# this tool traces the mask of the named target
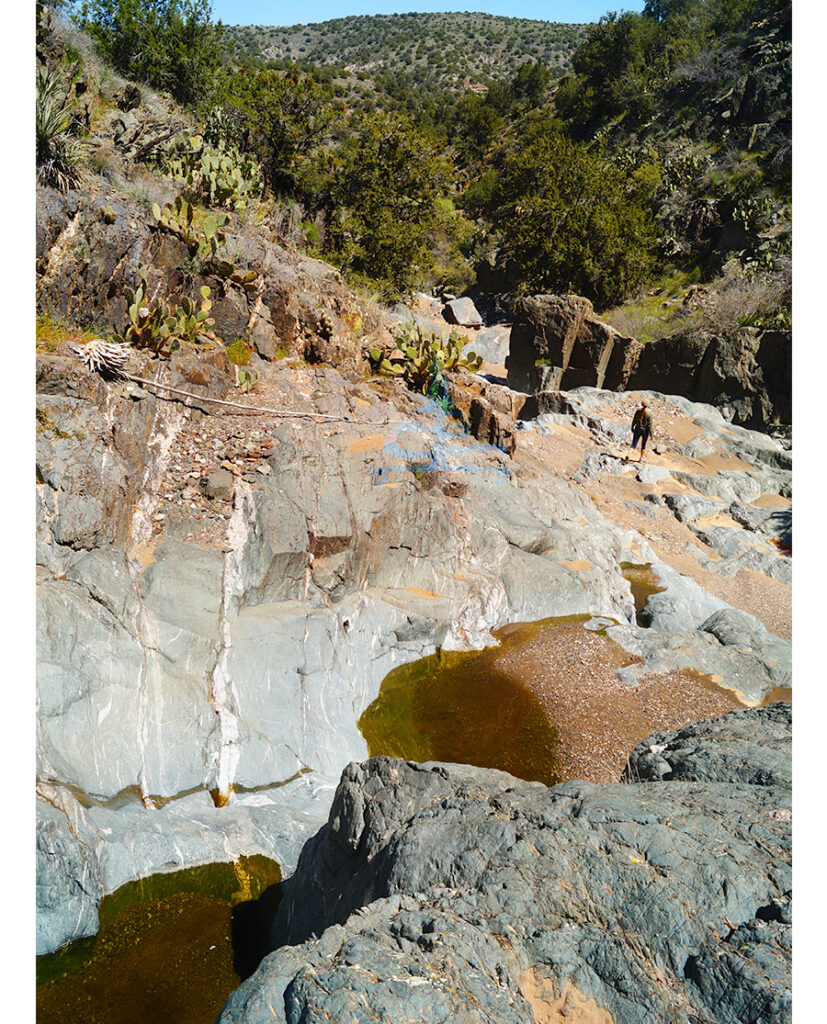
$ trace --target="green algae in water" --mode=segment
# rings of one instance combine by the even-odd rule
[[[541,702],[511,674],[498,667],[504,652],[522,645],[542,630],[558,624],[588,621],[589,616],[571,616],[532,623],[513,624],[495,632],[502,645],[473,652],[439,652],[393,670],[382,683],[378,699],[365,710],[358,725],[367,743],[370,756],[387,755],[415,761],[439,760],[504,770],[520,778],[552,785],[556,782],[555,763],[558,735]]]
[[[228,994],[250,975],[268,949],[269,925],[281,895],[279,864],[262,856],[243,857],[236,863],[214,864],[132,882],[103,899],[99,912],[100,930],[96,936],[81,940],[57,953],[37,959],[37,1024],[145,1024],[148,1020],[174,1024],[213,1024]]]

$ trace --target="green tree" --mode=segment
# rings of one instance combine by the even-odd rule
[[[343,267],[385,282],[398,292],[414,286],[428,273],[432,260],[430,241],[436,228],[444,228],[445,211],[439,200],[450,194],[454,180],[454,167],[433,139],[399,116],[383,114],[355,115],[349,134],[338,153],[329,191],[332,210],[324,246]]]
[[[223,26],[212,22],[210,0],[86,0],[78,5],[75,19],[96,41],[102,53],[122,74],[169,92],[182,104],[194,105],[208,93],[214,77],[224,61]]]
[[[511,86],[515,101],[519,103],[526,108],[533,108],[539,106],[545,96],[551,77],[549,69],[540,61],[521,64],[512,81]]]
[[[519,146],[505,158],[491,197],[491,214],[501,240],[500,253],[515,270],[522,290],[562,292],[571,289],[592,299],[599,308],[614,304],[643,284],[653,269],[656,232],[651,206],[653,183],[649,175],[627,175],[601,155],[570,139],[558,123],[544,117],[532,120],[523,130]]]
[[[608,13],[589,29],[586,39],[571,57],[574,75],[564,80],[555,97],[557,109],[584,137],[589,135],[600,120],[622,116],[627,129],[638,126],[654,116],[661,107],[675,67],[699,52],[707,42],[704,18],[689,16],[700,0],[685,0],[674,13],[661,15],[661,9],[671,6],[663,3],[650,15]]]
[[[453,111],[454,121],[454,136],[458,157],[464,163],[480,158],[486,149],[504,128],[503,117],[485,97],[474,93],[467,93],[457,103]]]
[[[293,66],[285,73],[272,69],[241,68],[222,82],[213,93],[212,102],[221,105],[241,127],[248,146],[261,160],[268,186],[273,192],[300,195],[308,189],[308,177],[316,167],[315,148],[327,132],[334,114],[326,91],[310,76]]]
[[[660,22],[666,21],[668,18],[677,13],[683,13],[693,2],[693,0],[645,0],[643,14]]]

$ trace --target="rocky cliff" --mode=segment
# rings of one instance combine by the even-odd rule
[[[576,781],[548,789],[498,772],[438,763],[419,765],[383,758],[348,766],[336,791],[328,823],[305,848],[273,925],[275,951],[226,1003],[220,1024],[252,1024],[259,1021],[383,1020],[524,1022],[573,1020],[602,1022],[727,1022],[790,1021],[790,705],[777,703],[770,708],[736,712],[669,735],[652,735],[634,751],[622,785],[596,786]]]
[[[591,302],[579,296],[541,295],[516,299],[508,356],[505,363],[509,387],[529,393],[589,386],[618,391],[654,390],[717,406],[735,424],[763,431],[773,424],[791,424],[791,337],[789,332],[763,331],[753,327],[742,327],[717,334],[702,329],[641,344],[636,338],[627,337],[595,316]]]

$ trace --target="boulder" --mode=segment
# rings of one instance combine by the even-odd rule
[[[477,328],[482,326],[483,320],[472,300],[468,296],[447,301],[442,311],[444,318],[451,324],[467,327]]]
[[[792,646],[790,641],[774,636],[756,619],[711,598],[703,605],[698,601],[693,615],[689,596],[683,598],[681,612],[672,608],[671,631],[657,630],[658,619],[665,624],[680,588],[682,578],[671,569],[672,577],[658,564],[658,574],[667,586],[666,593],[655,593],[649,597],[645,612],[653,618],[653,626],[632,636],[624,626],[612,627],[607,633],[624,648],[644,658],[649,671],[662,672],[691,667],[718,680],[745,702],[757,705],[770,691],[791,687]],[[732,642],[737,635],[749,638],[748,643]],[[682,630],[678,619],[682,614],[685,624]],[[738,630],[726,628],[735,622]]]
[[[691,493],[668,493],[663,495],[663,500],[672,511],[677,519],[683,523],[690,523],[699,517],[726,512],[727,506],[722,500],[704,497],[690,492]]]
[[[508,354],[509,349],[511,328],[507,326],[496,326],[480,330],[474,338],[464,343],[463,350],[466,355],[471,351],[481,356],[486,363],[494,365],[503,365]]]
[[[632,751],[622,779],[629,782],[664,781],[745,783],[762,786],[791,786],[790,736],[792,723],[791,704],[781,701],[766,708],[736,710],[724,716],[695,723],[669,734],[653,733]],[[723,627],[721,613],[713,618]],[[709,631],[715,629],[716,623],[710,620]]]
[[[509,387],[530,393],[535,390],[533,376],[535,364],[540,359],[554,366],[567,367],[573,347],[585,319],[591,315],[593,308],[590,300],[577,296],[536,295],[520,298],[514,304],[515,321],[512,327],[509,353],[506,362]]]
[[[493,445],[510,454],[514,451],[516,444],[514,432],[516,419],[524,405],[526,396],[467,372],[456,374],[449,386],[452,403],[461,412],[471,434],[479,440]]]
[[[763,430],[773,423],[789,423],[791,415],[791,337],[789,333],[772,331],[763,332],[755,328],[743,327],[719,336],[700,331],[680,334],[650,342],[642,348],[636,367],[627,379],[626,387],[631,390],[652,390],[683,396],[724,409],[733,423],[757,430]],[[607,386],[615,386],[615,372],[610,366],[606,382]]]
[[[208,498],[215,499],[231,500],[233,495],[234,487],[234,477],[232,473],[225,469],[219,469],[213,471],[201,480],[201,489]]]
[[[512,454],[516,446],[516,439],[514,433],[514,420],[493,409],[489,402],[480,395],[472,399],[469,415],[469,427],[473,436],[480,440],[499,448],[508,454]]]
[[[602,388],[605,376],[618,332],[608,325],[594,319],[585,319],[572,347],[562,380],[562,385],[564,389],[585,385]],[[569,383],[576,379],[578,383]]]
[[[638,747],[620,786],[569,782],[549,789],[491,770],[436,763],[417,765],[385,757],[351,765],[343,772],[326,826],[305,846],[272,926],[274,951],[224,1005],[219,1024],[304,1020],[416,1020],[435,1023],[446,1019],[530,1024],[565,1007],[594,1021],[693,1021],[790,1020],[790,707],[777,705],[705,722],[677,733],[652,735]]]
[[[669,470],[659,466],[643,464],[639,466],[636,473],[637,479],[643,483],[650,484],[667,478],[672,474]]]
[[[614,341],[606,368],[602,386],[608,390],[621,391],[626,390],[630,379],[644,349],[644,345],[635,338],[618,335],[614,336]]]
[[[744,327],[715,339],[706,352],[699,370],[695,388],[695,397],[700,401],[720,406],[725,405],[733,410],[732,422],[756,429],[762,429],[772,422],[790,422],[791,406],[791,334],[781,332],[762,332],[755,328]]]
[[[627,390],[652,390],[667,394],[683,395],[694,398],[696,394],[696,383],[701,363],[706,352],[713,340],[711,336],[698,332],[679,334],[649,342],[643,347],[636,367],[628,379]]]

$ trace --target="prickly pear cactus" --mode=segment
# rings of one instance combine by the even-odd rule
[[[179,235],[191,250],[207,249],[214,258],[219,243],[225,240],[224,230],[229,223],[229,216],[222,212],[208,212],[188,201],[182,196],[177,196],[173,205],[168,203],[161,208],[158,203],[153,203],[152,210],[155,219],[161,227]]]
[[[245,209],[252,199],[260,197],[263,189],[263,180],[260,166],[255,159],[220,140],[214,145],[208,145],[201,135],[179,135],[166,146],[161,159],[168,175],[185,186],[195,200],[214,207],[222,207],[238,211]]]
[[[461,368],[476,372],[482,366],[483,358],[470,351],[467,357],[461,353],[461,337],[452,331],[447,337],[423,331],[419,325],[397,336],[397,348],[387,355],[377,348],[367,350],[366,355],[372,366],[388,376],[404,377],[410,388],[424,394],[429,393],[438,379],[445,373]]]
[[[201,301],[197,309],[191,298],[183,297],[174,312],[161,300],[149,305],[146,267],[139,267],[139,284],[135,290],[126,287],[123,292],[127,302],[128,322],[123,332],[114,336],[120,343],[140,349],[147,349],[160,356],[167,357],[181,346],[181,342],[196,342],[198,334],[209,334],[208,328],[214,324],[214,320],[208,316],[211,307],[209,287],[203,286],[200,291]]]

